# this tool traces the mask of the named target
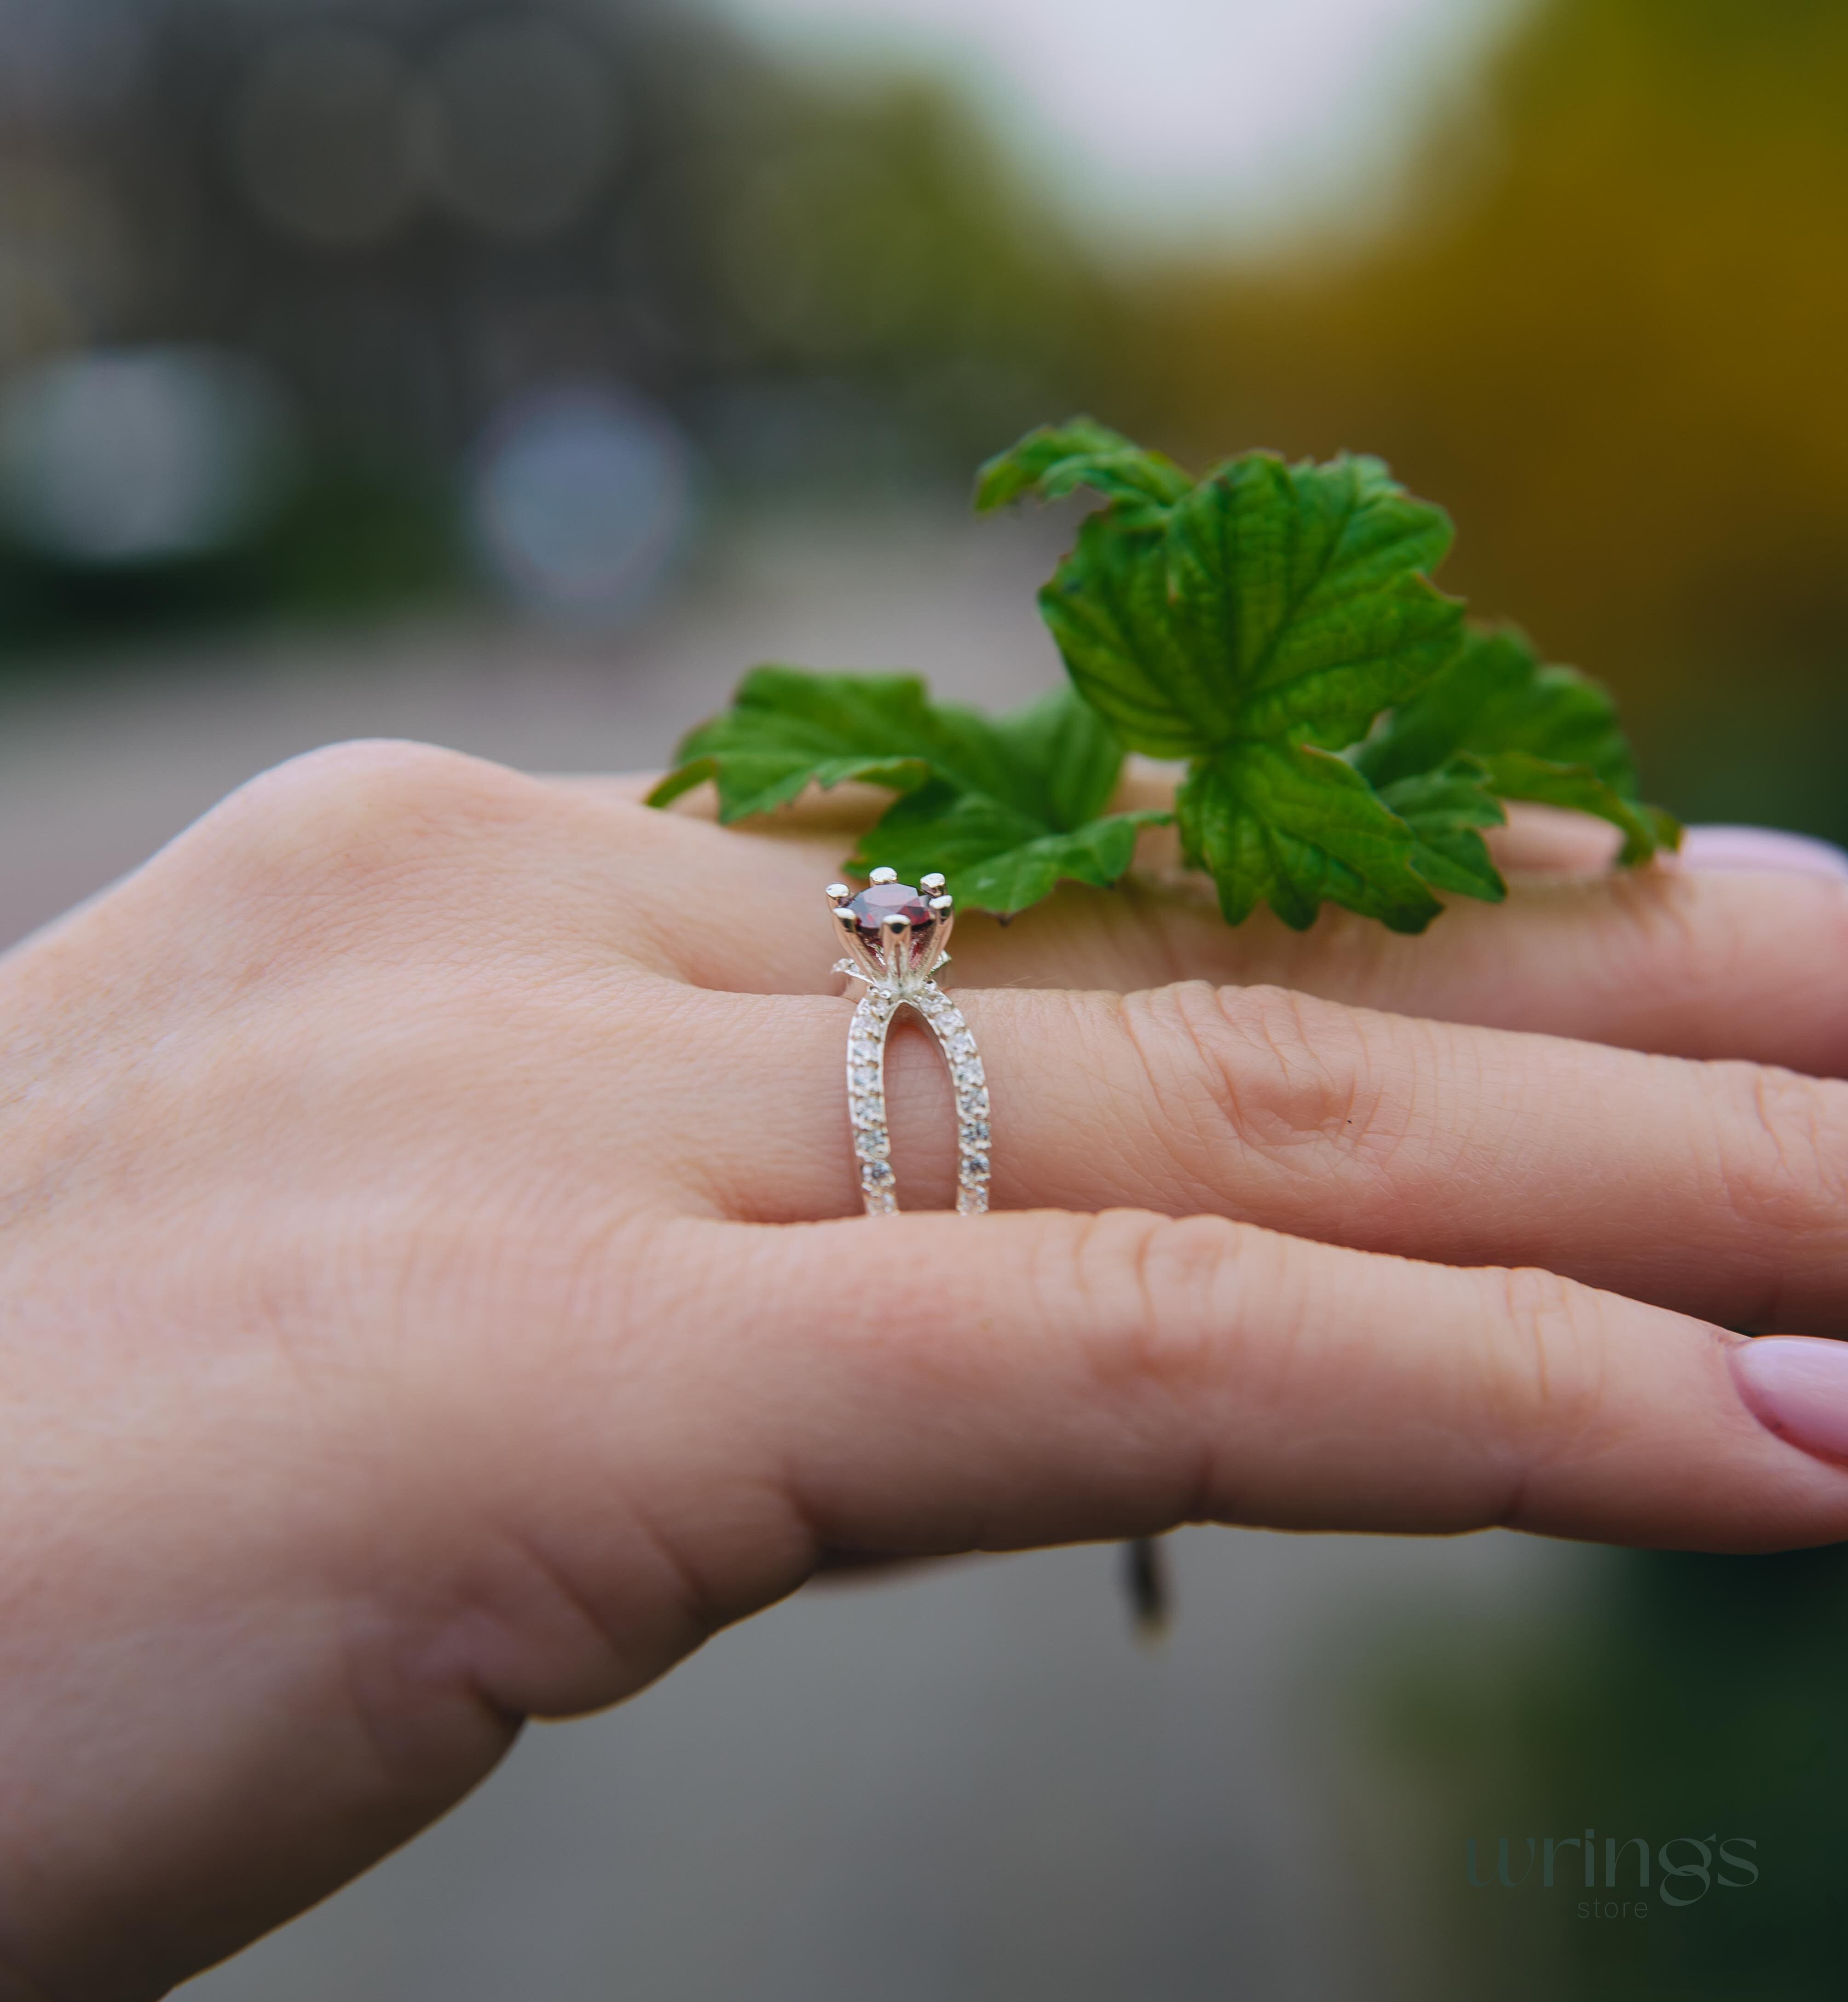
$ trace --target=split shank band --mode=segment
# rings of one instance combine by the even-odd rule
[[[885,1108],[884,1063],[887,1036],[899,1010],[913,1008],[935,1038],[949,1066],[955,1094],[958,1135],[957,1212],[978,1215],[987,1210],[989,1181],[989,1098],[982,1064],[968,1023],[933,977],[946,964],[954,906],[940,874],[926,874],[915,888],[898,882],[894,870],[874,869],[867,889],[856,895],[845,884],[830,884],[826,893],[848,955],[835,968],[865,985],[849,1031],[847,1082],[850,1123],[866,1214],[891,1215],[898,1209]]]

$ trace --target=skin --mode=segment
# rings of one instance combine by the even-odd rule
[[[1848,1205],[1848,885],[1809,877],[1606,870],[1601,833],[1530,816],[1504,842],[1518,885],[1507,909],[1460,905],[1412,941],[1330,913],[1300,937],[1261,918],[1229,933],[1154,839],[1144,874],[1115,892],[1068,891],[1013,924],[961,919],[954,974],[993,1088],[996,1215],[857,1219],[825,884],[870,801],[848,795],[751,834],[717,828],[695,801],[657,814],[619,782],[546,782],[419,746],[355,745],[318,754],[256,780],[122,884],[0,961],[0,1998],[151,1997],[319,1899],[445,1810],[502,1756],[522,1721],[612,1704],[836,1559],[926,1556],[1154,1533],[1187,1520],[1435,1533],[1496,1526],[1632,1543],[1757,1550],[1848,1537],[1848,1471],[1773,1435],[1733,1387],[1728,1328],[1838,1333]],[[925,1038],[904,1032],[887,1071],[902,1200],[947,1204],[953,1177],[949,1087]]]

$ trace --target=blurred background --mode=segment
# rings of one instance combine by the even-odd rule
[[[1028,425],[1083,408],[1196,464],[1243,447],[1376,452],[1459,523],[1445,582],[1617,689],[1653,796],[1689,818],[1761,821],[1848,841],[1835,747],[1848,722],[1847,10],[1802,0],[0,0],[0,934],[15,937],[118,874],[254,769],[331,737],[410,734],[543,769],[656,764],[755,659],[921,669],[959,696],[1021,699],[1058,675],[1030,600],[1071,525],[1056,514],[969,523],[973,466]],[[1070,1552],[798,1599],[609,1719],[542,1732],[429,1841],[197,1988],[202,1997],[940,1997],[1818,1996],[1839,1992],[1832,1889],[1848,1861],[1837,1683],[1848,1578],[1834,1553],[1757,1562],[1608,1555],[1485,1537],[1443,1546],[1222,1534],[1179,1539],[1183,1623],[1162,1656],[1124,1638],[1107,1553]],[[1466,1852],[1597,1832],[1758,1841],[1756,1883],[1603,1925],[1556,1892],[1469,1882]]]

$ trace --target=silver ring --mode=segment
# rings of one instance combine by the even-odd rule
[[[949,961],[947,947],[954,920],[954,903],[940,874],[924,874],[916,887],[899,884],[892,868],[873,870],[868,889],[856,894],[842,883],[828,884],[826,894],[848,954],[834,968],[865,984],[849,1031],[847,1082],[850,1125],[866,1212],[870,1216],[891,1215],[898,1211],[895,1176],[891,1163],[883,1076],[886,1037],[901,1007],[914,1008],[934,1035],[950,1068],[955,1093],[958,1135],[957,1212],[979,1215],[987,1211],[990,1173],[989,1097],[980,1055],[965,1019],[933,977]]]

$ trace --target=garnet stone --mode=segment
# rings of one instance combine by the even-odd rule
[[[922,935],[934,918],[919,888],[897,882],[873,885],[853,898],[847,907],[856,919],[860,940],[877,961],[880,957],[881,923],[887,916],[899,916],[908,919],[912,926],[912,955],[914,961],[920,947]]]

